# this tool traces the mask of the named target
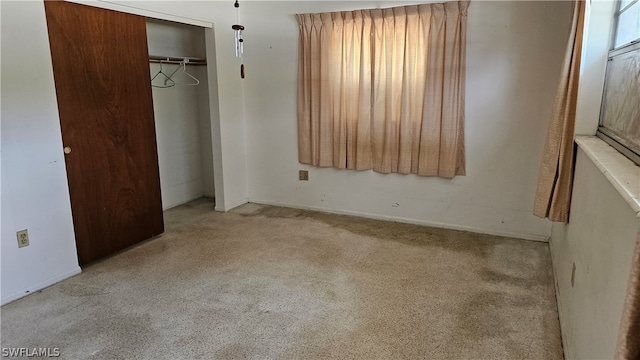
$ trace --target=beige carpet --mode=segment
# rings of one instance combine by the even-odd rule
[[[548,244],[290,209],[247,204],[228,214],[213,212],[213,203],[202,200],[165,212],[166,234],[85,269],[82,274],[1,308],[2,347],[58,347],[64,359],[460,359],[562,359],[561,345]]]

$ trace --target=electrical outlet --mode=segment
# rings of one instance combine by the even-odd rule
[[[308,181],[309,177],[308,176],[308,170],[299,170],[299,180],[302,181]]]
[[[28,230],[26,229],[17,232],[18,247],[20,248],[24,247],[29,246],[29,241]]]

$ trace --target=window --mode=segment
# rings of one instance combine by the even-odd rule
[[[468,1],[454,1],[446,3],[344,12],[298,15],[300,30],[298,77],[298,154],[300,162],[316,166],[361,170],[371,169],[383,173],[398,173],[449,178],[465,174],[464,149],[464,106],[466,19]]]
[[[612,49],[609,51],[598,135],[600,137],[635,162],[640,166],[640,0],[620,0],[615,14]]]

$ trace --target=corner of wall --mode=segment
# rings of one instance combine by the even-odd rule
[[[227,210],[248,201],[247,170],[248,172],[243,84],[239,74],[239,63],[232,51],[217,51],[222,47],[233,48],[232,38],[225,33],[216,33],[214,28],[231,28],[231,22],[216,22],[213,29],[206,32],[208,63],[214,58],[215,71],[210,71],[209,75],[210,87],[210,105],[212,109],[218,109],[212,111],[212,138],[214,150],[214,171],[216,195],[216,208]]]

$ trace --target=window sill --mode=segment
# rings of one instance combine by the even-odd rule
[[[575,141],[579,146],[593,162],[635,212],[637,217],[640,217],[640,167],[636,165],[630,160],[602,140],[594,136],[576,136]]]

